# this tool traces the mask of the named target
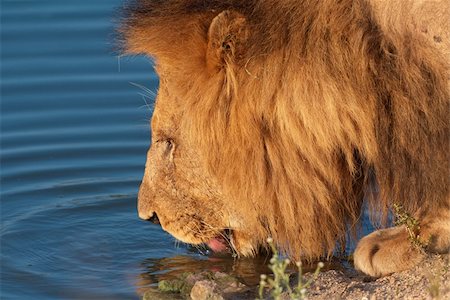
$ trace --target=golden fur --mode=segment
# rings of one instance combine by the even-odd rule
[[[140,0],[130,5],[122,29],[125,51],[131,53],[145,53],[155,57],[160,86],[152,122],[152,143],[138,202],[140,216],[146,220],[157,213],[163,228],[182,241],[195,244],[204,243],[230,229],[232,246],[240,255],[252,255],[272,236],[279,247],[296,259],[313,259],[332,254],[338,241],[343,246],[347,230],[354,230],[360,218],[363,199],[367,200],[372,212],[385,218],[392,203],[399,204],[422,222],[420,237],[430,241],[429,250],[447,252],[450,244],[449,155],[449,6],[448,1],[328,0],[246,0],[205,1],[197,0]],[[376,232],[362,239],[355,253],[355,266],[367,274],[378,276],[408,268],[421,259],[421,253],[408,242],[406,230],[399,227]]]

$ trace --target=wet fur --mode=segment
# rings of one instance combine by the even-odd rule
[[[313,259],[332,254],[337,243],[345,244],[346,231],[355,229],[360,217],[363,199],[367,199],[374,215],[386,216],[392,202],[401,205],[424,224],[422,236],[438,241],[430,250],[448,251],[450,230],[449,175],[449,51],[448,29],[449,5],[442,1],[392,1],[334,0],[312,1],[227,1],[138,1],[130,6],[122,29],[125,50],[134,53],[145,53],[155,57],[165,96],[158,96],[157,104],[166,106],[168,118],[177,120],[170,130],[179,142],[195,149],[194,160],[198,160],[199,174],[206,174],[214,182],[207,185],[205,197],[215,190],[211,205],[222,210],[219,218],[207,217],[217,232],[226,227],[235,230],[235,247],[244,255],[252,254],[271,235],[281,248],[295,258]],[[407,236],[399,232],[401,243],[387,245],[382,238],[363,239],[355,254],[356,266],[369,274],[377,276],[404,269],[420,260],[420,254],[406,242]],[[211,210],[206,201],[193,201],[186,209],[205,217],[204,210]],[[390,269],[382,264],[393,250],[404,262]],[[142,210],[156,211],[153,204],[148,204],[153,195],[140,198]],[[380,262],[373,264],[376,255]]]

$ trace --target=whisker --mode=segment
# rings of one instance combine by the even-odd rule
[[[153,111],[153,107],[154,99],[155,99],[157,94],[153,91],[146,87],[140,84],[132,82],[128,82],[132,85],[142,90],[142,92],[138,94],[142,97],[142,98],[145,104],[145,105],[139,108],[146,107],[151,111]],[[149,102],[153,104],[149,104],[149,103]]]
[[[193,245],[197,250],[200,254],[205,255],[207,255],[208,254],[203,247],[201,247],[198,245]]]
[[[146,108],[151,111],[153,111],[153,105],[149,104],[150,103],[146,101],[148,100],[146,99],[151,100],[151,98],[141,93],[138,94],[141,95],[142,99],[143,100],[145,104],[139,107],[139,109],[141,109],[145,107]]]
[[[139,88],[144,91],[147,95],[151,97],[155,97],[156,96],[156,92],[155,92],[144,86],[140,84],[132,82],[128,82],[132,85],[138,88]]]
[[[119,74],[121,71],[121,59],[122,55],[118,55],[117,58],[117,62],[118,66],[117,64]]]

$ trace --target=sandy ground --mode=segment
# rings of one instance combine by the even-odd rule
[[[450,299],[450,283],[449,256],[431,255],[413,269],[377,279],[362,275],[351,269],[322,271],[308,290],[307,299],[365,299],[369,300],[382,299]],[[144,296],[144,300],[180,299],[209,300],[236,299],[253,299],[257,298],[256,288],[252,287],[247,287],[228,275],[218,272],[214,274],[203,275],[197,274],[182,280],[191,281],[188,289],[184,288],[182,293],[163,293],[157,289],[149,290]],[[304,278],[308,279],[311,274],[306,274]],[[281,297],[286,300],[290,297]]]
[[[308,299],[450,299],[450,276],[448,256],[431,255],[427,259],[411,270],[405,271],[388,276],[376,279],[360,275],[350,270],[346,272],[338,271],[333,270],[321,273],[309,291]]]

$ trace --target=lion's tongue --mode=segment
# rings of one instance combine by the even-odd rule
[[[224,238],[220,237],[216,237],[218,238],[214,238],[207,242],[207,246],[213,251],[216,252],[224,252],[228,249],[227,244]]]

